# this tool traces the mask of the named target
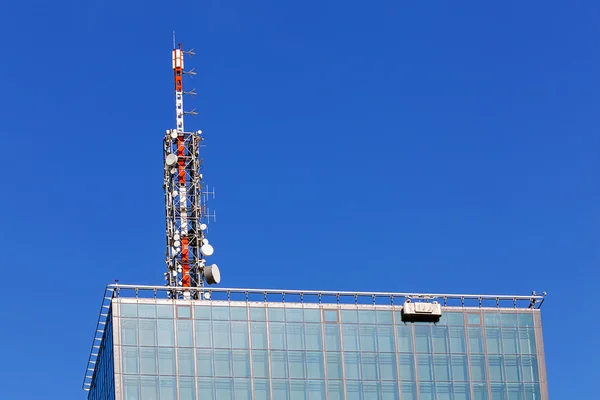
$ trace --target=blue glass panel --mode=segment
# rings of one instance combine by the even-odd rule
[[[265,350],[253,350],[252,354],[253,372],[254,377],[263,378],[269,378],[268,352]]]
[[[468,324],[471,325],[481,325],[481,314],[479,313],[469,313],[468,315],[467,313]]]
[[[325,389],[325,382],[321,380],[308,380],[308,394],[310,400],[326,400]]]
[[[429,353],[432,351],[431,338],[431,329],[429,325],[415,325],[415,331],[416,351],[420,353]]]
[[[450,361],[450,357],[447,355],[433,355],[435,379],[437,381],[450,381],[450,365],[451,367]],[[419,376],[420,380],[421,378],[420,374]]]
[[[464,326],[464,313],[460,313],[449,312],[445,313],[447,321],[447,324],[451,326]]]
[[[358,380],[361,376],[360,369],[360,354],[356,352],[344,352],[344,359],[345,375],[346,379],[354,380]]]
[[[343,323],[357,323],[358,321],[358,314],[357,310],[341,310],[341,318]]]
[[[448,328],[444,326],[433,326],[432,329],[432,335],[433,353],[449,353],[449,341]]]
[[[519,328],[519,338],[520,350],[521,354],[536,354],[535,347],[535,332],[533,328]]]
[[[379,400],[381,399],[381,395],[379,385],[380,384],[376,382],[372,382],[366,381],[362,383],[363,389],[363,398],[366,400]]]
[[[471,369],[471,379],[474,381],[486,381],[486,370],[485,357],[481,355],[482,356],[476,355],[470,355]]]
[[[250,310],[250,320],[253,321],[266,321],[266,312],[264,307],[251,307]]]
[[[350,324],[342,324],[343,348],[344,351],[359,351],[359,344],[358,325]]]
[[[286,349],[286,341],[285,324],[280,322],[269,322],[270,348],[273,349]]]
[[[140,318],[156,318],[156,306],[153,304],[139,304],[138,307],[138,314]]]
[[[342,381],[328,381],[327,388],[328,400],[343,400],[345,399],[344,392],[344,386]]]
[[[179,348],[178,351],[178,375],[191,376],[195,375],[194,372],[194,350],[190,348]]]
[[[362,353],[360,358],[361,362],[362,378],[364,380],[379,380],[378,367],[378,359],[376,353]]]
[[[213,340],[215,348],[231,348],[230,322],[218,321],[213,321]]]
[[[199,378],[197,381],[198,391],[198,398],[202,400],[216,400],[215,395],[214,379]]]
[[[502,384],[492,383],[491,386],[491,399],[494,400],[506,400],[506,393],[505,386]]]
[[[250,359],[250,354],[248,350],[233,350],[233,365],[234,377],[241,378],[248,378],[251,376]]]
[[[158,348],[159,372],[160,375],[175,375],[175,352],[173,348]]]
[[[539,400],[541,399],[540,390],[539,384],[524,384],[524,396],[525,400]]]
[[[453,381],[465,381],[469,380],[468,375],[468,368],[467,359],[465,355],[451,355],[452,377]]]
[[[469,352],[479,354],[484,353],[483,338],[482,328],[478,327],[468,327],[469,341]]]
[[[360,347],[361,352],[373,352],[377,351],[377,330],[376,325],[359,325]]]
[[[303,309],[299,308],[286,308],[285,311],[285,318],[286,322],[303,322]]]
[[[176,378],[172,377],[159,377],[159,382],[160,400],[177,400]]]
[[[521,381],[521,375],[520,371],[521,364],[520,360],[518,356],[508,355],[504,355],[504,366],[505,370],[506,380],[510,382],[517,382]]]
[[[409,383],[403,382],[401,386],[401,392],[402,396],[401,399],[404,400],[417,400],[417,391],[416,384],[414,383]]]
[[[212,325],[211,321],[200,320],[195,321],[196,337],[196,347],[206,347],[208,348],[213,347],[212,340]]]
[[[177,317],[179,318],[186,319],[190,319],[191,317],[191,306],[177,306]]]
[[[520,327],[534,327],[534,321],[533,314],[525,313],[522,313],[518,314],[518,323]]]
[[[404,380],[408,380],[412,381],[416,380],[415,374],[414,357],[412,354],[400,354],[399,357],[400,379]]]
[[[396,380],[398,379],[396,363],[396,353],[380,353],[379,356],[379,362],[380,380]]]
[[[233,376],[232,367],[232,350],[214,350],[214,363],[215,375],[223,377],[229,377]]]
[[[210,308],[212,308],[212,320],[229,321],[230,319],[230,313],[229,311],[230,307],[226,306],[216,306],[214,305]]]
[[[121,303],[120,310],[120,316],[123,317],[136,317],[138,316],[137,311],[137,304],[131,304]]]
[[[289,400],[289,392],[290,390],[288,381],[284,380],[273,380],[272,383],[273,394],[273,398],[277,400]]]
[[[377,327],[377,347],[379,352],[395,352],[394,333],[394,327],[392,326],[381,325]]]
[[[140,347],[140,373],[150,375],[158,375],[158,355],[157,348]]]
[[[291,351],[287,353],[288,361],[289,377],[293,379],[306,379],[306,369],[305,371],[306,362],[305,353],[300,351]]]
[[[320,323],[321,321],[321,310],[319,309],[304,309],[304,321],[307,322]]]
[[[141,399],[146,400],[158,400],[159,396],[158,377],[154,376],[152,377],[141,377]]]
[[[381,385],[381,399],[384,400],[399,400],[398,386],[396,382],[382,382]]]
[[[194,400],[196,399],[195,390],[195,385],[194,378],[188,377],[179,377],[179,399]]]
[[[304,325],[300,323],[286,323],[287,345],[287,350],[304,350],[305,346],[304,345]]]
[[[236,321],[247,321],[248,319],[248,312],[246,307],[232,307],[231,306],[230,311],[231,320]]]
[[[539,381],[538,370],[538,362],[536,356],[529,356],[525,355],[521,357],[522,368],[523,382],[535,382]]]
[[[488,392],[487,387],[484,383],[479,384],[474,382],[473,386],[474,396],[473,400],[488,400]]]
[[[177,320],[177,345],[180,347],[193,347],[193,339],[192,320]]]
[[[346,396],[347,400],[361,400],[363,399],[362,392],[362,386],[360,382],[355,382],[347,381],[346,384]]]
[[[288,372],[287,359],[287,354],[282,351],[271,351],[271,357],[272,377],[277,378],[289,378]]]
[[[490,326],[492,327],[496,327],[500,325],[500,316],[498,312],[484,312],[484,324],[486,327]]]
[[[173,307],[172,305],[168,305],[158,304],[156,307],[157,317],[160,318],[166,318],[170,319],[174,318],[174,312]]]
[[[307,372],[307,377],[310,379],[324,379],[325,377],[323,354],[320,352],[306,352]]]
[[[284,322],[285,320],[285,310],[282,308],[268,308],[268,317],[269,321],[274,322]]]
[[[396,332],[398,344],[398,352],[408,352],[412,353],[413,351],[412,327],[412,325],[398,325],[396,328]]]
[[[431,355],[417,355],[418,369],[418,377],[420,381],[434,381],[433,374],[433,359]]]
[[[138,320],[129,318],[121,318],[121,337],[123,345],[138,345]]]
[[[419,400],[435,400],[435,388],[433,383],[420,382],[419,386],[420,394]]]
[[[327,371],[327,375],[328,379],[343,379],[343,373],[341,353],[337,352],[326,352]]]
[[[439,383],[439,382],[435,384],[436,395],[436,399],[439,400],[453,400],[452,386],[448,383]]]
[[[305,335],[306,349],[309,350],[322,350],[322,333],[321,335],[322,325],[320,324],[306,324],[304,327],[305,331]]]
[[[390,310],[378,310],[376,311],[377,323],[379,325],[388,325],[393,324],[393,312]]]
[[[128,374],[138,374],[139,372],[138,361],[139,357],[138,348],[136,347],[132,347],[122,346],[123,364],[123,373]]]
[[[248,349],[249,347],[248,322],[235,321],[231,323],[232,347],[240,349]]]
[[[498,355],[488,355],[488,364],[490,379],[490,381],[495,382],[505,381],[504,374],[503,361],[503,357]]]
[[[516,327],[517,325],[517,315],[515,312],[507,313],[505,312],[500,314],[501,324],[504,327]]]
[[[504,354],[519,354],[518,347],[518,333],[517,328],[503,328],[501,333],[502,337],[502,348]]]
[[[453,388],[454,400],[470,400],[471,396],[470,395],[470,388],[468,384],[459,384],[455,383]]]
[[[267,330],[265,322],[252,322],[251,325],[252,349],[268,349],[267,342]]]
[[[251,385],[249,379],[234,379],[234,392],[235,400],[252,400]]]
[[[511,383],[507,384],[507,399],[510,400],[522,400],[524,396],[523,387],[519,384],[509,384]]]
[[[198,376],[205,376],[210,377],[214,376],[213,363],[213,349],[197,349],[196,352],[197,364],[198,372]]]
[[[124,400],[140,400],[140,378],[135,376],[126,376],[123,378],[124,386]]]
[[[195,319],[210,320],[212,317],[211,307],[207,304],[206,305],[202,305],[194,307],[194,313]]]
[[[254,379],[254,400],[269,400],[271,399],[270,394],[270,385],[268,380],[260,379]]]
[[[216,395],[216,399],[221,400],[234,400],[234,392],[233,381],[232,377],[227,379],[216,379],[215,382]]]
[[[290,381],[289,386],[290,384],[290,400],[306,400],[308,399],[307,394],[306,382],[300,381]]]
[[[486,328],[485,333],[486,331],[486,346],[488,354],[501,354],[502,352],[501,347],[500,328]]]
[[[148,319],[149,320],[140,319],[139,322],[139,341],[141,346],[157,346],[156,324],[156,320]]]
[[[466,353],[466,338],[465,331],[463,327],[449,327],[450,351],[453,353]]]
[[[376,315],[375,310],[358,310],[358,322],[361,324],[375,324],[377,323],[377,319]]]
[[[324,321],[327,322],[338,322],[338,316],[339,318],[338,311],[339,310],[325,310],[323,311],[324,317]]]
[[[329,325],[325,325],[325,346],[326,350],[331,351],[341,351],[341,346],[340,329],[339,325],[331,325],[327,324]]]
[[[158,346],[174,346],[174,324],[173,320],[157,320],[158,334]]]

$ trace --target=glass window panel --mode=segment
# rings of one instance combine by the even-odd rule
[[[301,381],[290,381],[289,386],[290,384],[290,400],[307,400],[307,392],[306,383]]]
[[[413,381],[416,380],[415,373],[414,358],[412,354],[399,354],[400,378],[403,380],[409,380]]]
[[[471,396],[470,395],[470,389],[468,384],[459,384],[455,383],[453,391],[454,395],[454,400],[470,400]]]
[[[285,320],[285,310],[282,308],[268,308],[268,315],[269,321],[274,322],[284,322]]]
[[[373,324],[373,325],[377,323],[377,319],[375,310],[358,310],[358,322],[361,324]]]
[[[249,379],[235,379],[234,384],[234,392],[235,400],[251,400],[252,398],[251,388]]]
[[[432,356],[428,355],[420,355],[417,357],[418,365],[418,377],[420,381],[433,381],[433,361]]]
[[[171,305],[158,304],[156,307],[157,317],[160,318],[170,318],[170,319],[174,318],[174,313],[173,306]]]
[[[233,363],[234,377],[241,378],[249,378],[251,369],[250,368],[250,354],[248,350],[233,350]]]
[[[196,306],[194,309],[194,314],[196,319],[209,320],[211,319],[211,307],[208,305],[199,305],[201,306]]]
[[[137,311],[137,304],[130,304],[122,303],[120,307],[120,316],[123,317],[136,317],[138,316]]]
[[[251,327],[252,349],[267,349],[267,330],[265,322],[251,322]]]
[[[535,337],[534,332],[535,332],[533,328],[519,328],[519,341],[521,354],[536,354],[535,347]]]
[[[393,314],[392,310],[378,310],[376,311],[377,323],[379,325],[388,325],[393,324]]]
[[[138,323],[137,319],[125,318],[121,318],[121,337],[123,345],[138,345]]]
[[[146,400],[158,400],[159,396],[158,377],[141,377],[141,399]]]
[[[380,400],[381,398],[379,386],[380,385],[376,382],[371,382],[367,381],[362,383],[363,389],[363,399],[376,400]]]
[[[379,352],[395,352],[394,335],[394,327],[392,326],[381,325],[377,327],[377,347]]]
[[[484,324],[486,327],[491,326],[491,327],[495,327],[500,325],[500,317],[499,313],[495,312],[484,312]]]
[[[123,380],[124,384],[124,400],[140,400],[140,382],[139,377],[133,376],[124,376]]]
[[[178,359],[178,367],[179,367],[178,371],[179,375],[191,376],[195,375],[194,372],[194,350],[190,348],[179,348],[177,357]]]
[[[474,396],[474,400],[488,400],[488,393],[487,388],[485,384],[479,384],[475,383],[474,385],[473,383]]]
[[[510,382],[507,386],[507,399],[510,400],[522,400],[524,396],[523,387],[519,384],[510,384]]]
[[[197,380],[198,390],[198,395],[199,399],[206,400],[216,400],[214,392],[214,382],[212,379],[200,378]]]
[[[346,379],[356,380],[360,379],[361,374],[360,373],[360,354],[356,352],[344,352],[344,359],[345,375]]]
[[[534,323],[533,314],[524,313],[520,313],[519,315],[518,313],[518,323],[520,327],[533,327]]]
[[[206,347],[208,348],[213,347],[212,342],[212,326],[211,321],[200,320],[195,321],[196,337],[196,347]]]
[[[413,351],[412,329],[412,325],[400,325],[396,327],[396,332],[398,343],[398,352],[408,352],[412,353]]]
[[[341,351],[340,331],[340,327],[337,325],[325,325],[325,346],[326,350],[331,351]]]
[[[213,363],[213,349],[197,349],[196,352],[197,364],[198,372],[198,376],[205,376],[210,377],[214,376]]]
[[[396,363],[396,353],[380,353],[379,356],[379,371],[381,380],[396,380],[398,379]]]
[[[415,331],[416,351],[420,353],[430,353],[432,349],[431,340],[431,331],[430,326],[426,325],[415,325]]]
[[[435,400],[435,388],[433,384],[434,383],[424,383],[422,382],[419,384],[420,394],[419,400]]]
[[[449,327],[450,350],[454,353],[466,353],[466,343],[465,332],[464,328],[460,327]]]
[[[159,382],[160,400],[177,400],[176,381],[175,377],[159,377]]]
[[[470,355],[471,369],[471,379],[474,381],[486,381],[486,373],[485,356],[480,356]]]
[[[286,322],[303,322],[303,309],[301,308],[286,308],[285,311],[285,318]]]
[[[524,382],[535,382],[539,380],[538,371],[538,364],[536,356],[521,356],[522,369],[523,379]]]
[[[490,381],[497,382],[504,381],[503,357],[498,355],[489,355],[488,358]]]
[[[381,386],[381,399],[384,400],[398,400],[399,398],[398,387],[397,383],[393,382],[382,382],[380,386]]]
[[[377,330],[376,325],[359,325],[360,345],[360,350],[364,352],[373,352],[377,351]]]
[[[230,320],[230,316],[229,307],[227,306],[214,306],[214,305],[211,307],[212,317],[213,320],[228,321]]]
[[[177,317],[180,318],[188,319],[191,318],[191,306],[177,306]]]
[[[506,400],[506,395],[505,386],[502,384],[498,384],[492,383],[491,386],[491,396],[492,400]]]
[[[232,350],[214,350],[214,363],[215,375],[223,377],[229,377],[233,376],[232,367]]]
[[[305,367],[306,363],[305,353],[300,351],[289,351],[288,354],[288,359],[289,377],[293,379],[305,379],[306,375]]]
[[[308,380],[308,394],[310,400],[326,400],[325,391],[325,382],[321,380]]]
[[[447,319],[447,323],[448,325],[457,326],[464,326],[464,313],[460,313],[448,312],[450,313],[445,313]]]
[[[501,348],[500,333],[500,328],[486,328],[486,345],[488,354],[501,354],[502,352]]]
[[[450,357],[447,355],[433,355],[434,363],[435,381],[450,381]],[[419,376],[420,380],[422,378]]]
[[[328,381],[327,390],[328,400],[343,400],[345,399],[344,392],[344,386],[342,381]]]
[[[250,310],[250,320],[253,321],[266,321],[266,315],[265,308],[263,307],[251,307]]]
[[[246,307],[231,307],[230,310],[231,320],[236,321],[246,321],[248,320],[248,316],[247,309]]]
[[[378,367],[378,363],[377,354],[373,353],[362,353],[360,358],[361,362],[362,378],[364,380],[379,380]]]
[[[305,346],[304,345],[304,325],[300,323],[286,323],[287,345],[287,350],[304,350]]]
[[[287,358],[287,354],[282,351],[271,351],[271,369],[273,378],[288,378]]]
[[[289,385],[288,381],[284,380],[273,380],[272,384],[273,392],[273,398],[277,400],[281,399],[282,400],[288,400],[289,398]]]
[[[481,314],[479,313],[469,313],[468,315],[467,313],[468,324],[471,325],[481,325]]]
[[[270,385],[268,380],[258,379],[254,379],[254,400],[269,400],[271,399],[270,394]]]
[[[192,320],[177,320],[177,343],[179,347],[189,347],[193,346],[193,339]]]
[[[338,310],[325,310],[323,311],[324,317],[324,321],[327,322],[338,322]]]
[[[157,320],[158,332],[158,346],[174,346],[174,324],[173,320]]]
[[[433,353],[449,353],[449,345],[448,328],[444,326],[433,326],[432,329],[432,335]]]
[[[524,384],[524,394],[525,400],[540,400],[541,398],[539,384]]]
[[[269,322],[270,348],[273,349],[286,349],[286,341],[285,324],[277,322]]]
[[[517,382],[521,381],[520,367],[521,365],[520,360],[518,356],[504,355],[504,363],[506,378],[507,381],[512,382]]]
[[[337,352],[326,352],[327,372],[327,379],[343,379],[343,374],[341,353]]]
[[[180,399],[193,400],[196,398],[195,393],[195,389],[194,378],[188,377],[179,377],[179,395]]]
[[[501,333],[502,337],[502,348],[504,354],[518,354],[518,333],[517,328],[503,328]]]
[[[468,367],[467,360],[466,356],[462,355],[451,355],[452,377],[453,381],[468,381]],[[436,377],[437,380],[437,374]]]
[[[307,377],[310,379],[324,379],[325,377],[323,355],[323,353],[319,352],[306,352],[307,372]]]
[[[139,304],[138,307],[138,311],[139,317],[144,318],[156,318],[156,306],[153,304]]]
[[[349,400],[362,400],[362,386],[360,382],[346,382],[346,399]]]
[[[138,374],[139,372],[138,361],[139,355],[137,347],[132,347],[122,346],[123,362],[123,372],[126,374]]]
[[[160,375],[175,375],[175,353],[173,348],[158,348],[159,372]]]
[[[510,313],[500,313],[501,325],[504,327],[516,327],[517,325],[517,314],[512,312]]]
[[[234,400],[234,392],[233,381],[230,377],[230,379],[215,379],[216,397],[219,400]]]
[[[405,383],[403,382],[401,386],[401,393],[402,395],[401,399],[404,400],[417,400],[417,393],[416,384],[414,383]]]
[[[305,335],[306,347],[307,350],[322,350],[322,334],[321,336],[322,324],[306,324],[304,327],[305,331]]]
[[[480,354],[484,352],[482,328],[478,327],[468,327],[469,341],[469,352],[472,353]]]
[[[342,325],[343,343],[343,347],[344,351],[359,351],[359,344],[358,325],[344,324]]]
[[[357,323],[358,321],[358,314],[357,310],[341,310],[341,318],[343,323]]]
[[[232,323],[231,327],[232,343],[232,347],[242,349],[249,349],[248,323],[246,322],[236,321]]]
[[[139,349],[140,353],[140,373],[150,375],[158,375],[158,357],[157,348],[151,348],[143,347]]]
[[[252,355],[252,361],[253,373],[254,377],[263,378],[268,378],[269,376],[268,354],[266,350],[253,350]]]
[[[139,322],[139,340],[141,346],[156,346],[157,342],[156,335],[156,320],[148,320],[141,319]]]
[[[451,384],[447,383],[437,383],[435,384],[436,396],[436,400],[453,400],[452,392],[452,388]]]
[[[230,326],[230,322],[218,321],[213,321],[213,339],[215,348],[230,348],[231,346]],[[214,315],[214,309],[213,312]]]
[[[321,310],[319,309],[304,309],[304,321],[307,322],[320,323],[321,321]]]

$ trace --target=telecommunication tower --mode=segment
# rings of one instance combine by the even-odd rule
[[[206,236],[209,219],[215,219],[215,214],[210,215],[207,205],[208,195],[214,196],[214,189],[211,193],[204,184],[202,171],[203,165],[200,155],[200,147],[203,140],[202,131],[186,131],[184,127],[184,115],[197,115],[195,110],[184,112],[183,101],[184,95],[195,95],[194,89],[185,93],[183,89],[183,75],[196,75],[194,69],[184,72],[184,55],[194,55],[193,49],[185,52],[181,44],[176,45],[173,40],[172,65],[174,74],[175,94],[176,128],[167,130],[164,139],[163,153],[164,169],[164,189],[166,213],[166,259],[167,271],[164,275],[168,287],[181,287],[182,290],[172,291],[172,297],[201,298],[203,294],[202,288],[204,283],[215,284],[220,282],[220,272],[216,264],[207,265],[206,261],[215,251]]]

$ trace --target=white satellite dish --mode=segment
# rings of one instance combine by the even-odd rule
[[[175,241],[179,241],[180,237],[179,234],[175,233],[173,238],[174,238]]]
[[[172,131],[171,133],[171,137],[172,139],[176,139],[177,137],[177,133],[176,131]]]
[[[204,238],[206,239],[202,239],[202,244],[204,245],[208,245],[209,243],[208,239]]]
[[[179,240],[175,240],[174,243],[174,247],[178,248],[179,246],[180,248],[181,244]]]
[[[201,224],[200,225],[200,230],[203,231],[207,229],[207,225],[203,223]]]
[[[217,284],[221,281],[220,271],[217,265],[213,264],[204,268],[204,273],[206,281],[209,284]]]
[[[204,292],[204,297],[206,300],[210,300],[211,296],[210,292]]]
[[[203,255],[209,257],[207,256],[211,256],[214,252],[214,248],[209,244],[205,244],[201,246],[200,250]]]
[[[169,154],[168,154],[165,160],[165,162],[167,166],[172,166],[176,164],[178,159],[177,155],[171,153]]]

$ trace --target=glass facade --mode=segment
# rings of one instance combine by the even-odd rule
[[[93,387],[89,395],[89,400],[191,400],[202,399],[237,400],[288,399],[375,400],[402,399],[417,400],[547,400],[540,313],[537,309],[455,307],[444,307],[441,321],[434,323],[404,323],[399,306],[291,303],[115,298]]]

